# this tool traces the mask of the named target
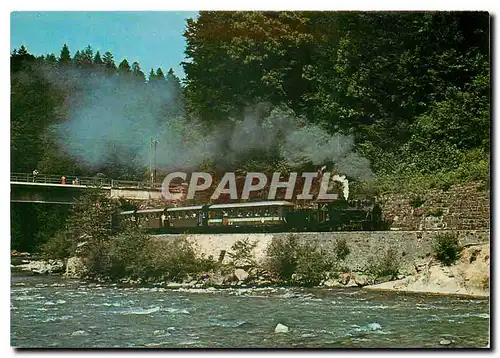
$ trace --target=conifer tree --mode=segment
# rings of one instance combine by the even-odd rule
[[[118,68],[118,72],[121,74],[127,74],[131,73],[131,69],[129,64],[126,58],[119,64]]]
[[[64,44],[60,54],[59,61],[60,64],[64,64],[67,65],[71,63],[71,58],[69,49],[67,45],[68,44]]]
[[[165,80],[165,76],[161,68],[158,68],[156,72],[156,79],[163,80]]]
[[[134,79],[143,83],[145,82],[145,74],[141,71],[140,66],[138,62],[134,62],[132,65],[132,73],[134,77]]]
[[[88,45],[81,53],[82,59],[82,63],[85,67],[89,67],[92,65],[93,61],[93,51],[90,45]]]
[[[112,53],[110,51],[106,51],[103,57],[103,63],[106,69],[112,70],[116,70],[116,67]]]
[[[154,81],[156,79],[156,75],[152,67],[151,70],[149,74],[149,82]]]
[[[100,53],[101,52],[97,51],[94,57],[93,62],[96,65],[102,65],[103,63],[103,61],[100,55]]]

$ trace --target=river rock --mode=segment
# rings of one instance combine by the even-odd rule
[[[357,286],[362,287],[367,285],[370,284],[370,279],[367,275],[358,273],[353,276],[353,279]]]
[[[348,273],[342,273],[339,278],[339,282],[343,285],[347,285],[350,281],[352,277],[352,274]]]
[[[328,279],[323,281],[322,284],[323,286],[328,287],[341,287],[342,285],[336,279],[332,278],[328,278]]]
[[[64,275],[67,277],[72,278],[80,278],[84,277],[87,273],[88,272],[88,268],[80,257],[75,256],[69,258],[66,265],[66,271]]]
[[[31,261],[25,264],[19,265],[16,267],[24,271],[30,271],[34,273],[41,274],[48,274],[52,273],[63,272],[64,264],[62,260],[50,260],[46,261],[43,260],[39,261]]]
[[[74,331],[72,334],[72,336],[79,336],[88,335],[88,333],[86,331],[82,330],[76,330],[78,331]]]
[[[219,286],[222,285],[223,285],[225,278],[220,272],[216,272],[212,274],[211,274],[208,280],[208,282]]]
[[[278,323],[276,327],[275,328],[275,333],[288,333],[289,330],[288,327],[279,323]]]
[[[170,282],[168,283],[167,283],[166,287],[168,288],[175,289],[183,287],[186,287],[186,285],[182,283]]]
[[[234,274],[238,280],[239,281],[245,281],[249,276],[249,275],[245,270],[238,268],[240,269],[235,269]]]
[[[451,341],[446,339],[442,339],[439,343],[441,345],[450,345],[452,342]]]

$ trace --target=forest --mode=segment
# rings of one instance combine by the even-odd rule
[[[359,195],[420,190],[436,187],[446,190],[453,184],[479,180],[489,184],[490,150],[490,18],[487,12],[255,12],[201,11],[197,19],[187,19],[184,36],[186,41],[184,68],[185,76],[181,81],[171,68],[165,75],[161,67],[145,75],[138,62],[116,61],[110,50],[102,54],[89,46],[72,53],[69,44],[64,44],[59,54],[34,55],[29,53],[29,42],[11,53],[11,172],[31,172],[36,168],[40,173],[91,176],[100,173],[115,179],[148,180],[151,140],[158,139],[158,171],[163,174],[173,170],[236,171],[307,171],[324,165],[354,181]],[[37,237],[35,246],[45,241],[56,229],[43,224],[47,219],[39,208],[29,208]],[[23,233],[26,228],[15,221],[26,209],[12,209],[13,242],[27,242],[32,233]]]

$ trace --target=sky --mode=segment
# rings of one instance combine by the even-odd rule
[[[148,74],[151,68],[161,67],[165,74],[171,67],[180,78],[184,77],[184,73],[180,64],[184,59],[185,41],[183,35],[187,18],[196,18],[198,13],[194,11],[136,12],[57,12],[53,11],[37,12],[23,12],[11,12],[11,36],[10,51],[24,45],[31,54],[38,55],[53,53],[58,57],[64,43],[68,44],[72,58],[77,50],[83,49],[90,44],[95,53],[98,49],[102,55],[107,51],[112,51],[117,66],[125,57],[131,65],[135,61],[139,62],[143,72]]]

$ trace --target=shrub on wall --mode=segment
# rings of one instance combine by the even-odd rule
[[[144,252],[143,260],[144,264],[141,270],[141,276],[157,280],[180,281],[186,279],[189,275],[198,274],[212,270],[218,265],[215,261],[198,256],[190,243],[183,238],[176,240],[168,241],[150,240]]]
[[[231,248],[231,252],[228,253],[232,260],[234,265],[239,266],[248,266],[253,267],[257,266],[257,264],[253,257],[254,257],[252,252],[257,245],[257,241],[251,242],[247,237],[243,240],[239,240],[235,242]]]
[[[350,251],[349,246],[348,248],[347,242],[344,238],[340,238],[342,239],[337,240],[334,250],[336,257],[339,260],[345,260],[345,258],[349,255]]]
[[[309,287],[318,285],[326,278],[326,274],[332,266],[332,265],[326,253],[314,244],[299,244],[297,236],[292,234],[284,238],[274,238],[267,250],[267,267],[270,272],[281,281],[287,282]]]
[[[372,277],[374,281],[384,280],[391,280],[396,279],[399,273],[400,265],[400,261],[396,250],[390,248],[378,256],[374,256],[369,259],[365,271],[368,275]]]
[[[441,233],[436,235],[435,239],[434,250],[434,257],[438,260],[444,265],[448,266],[454,263],[460,256],[461,248],[459,244],[458,238],[455,234],[449,233]]]
[[[323,250],[319,249],[314,245],[308,244],[300,245],[297,257],[297,263],[294,282],[302,286],[311,287],[319,285],[322,281],[326,279],[327,272],[332,268],[332,264]]]
[[[277,276],[281,280],[286,281],[290,281],[297,268],[298,243],[298,239],[296,235],[291,234],[284,238],[274,238],[267,249],[267,254],[268,258],[267,262],[268,270]]]

